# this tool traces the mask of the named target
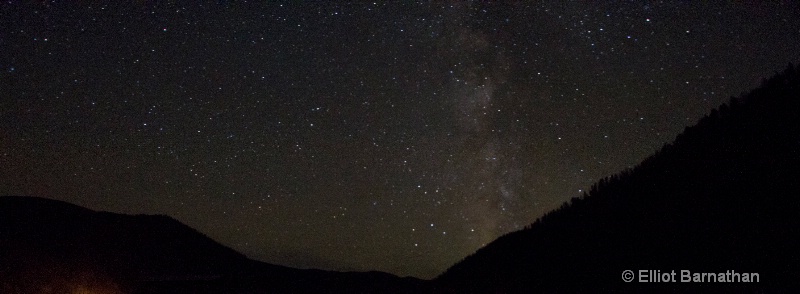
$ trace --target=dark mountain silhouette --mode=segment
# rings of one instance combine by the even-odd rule
[[[0,196],[0,289],[2,293],[123,293],[401,293],[412,293],[420,290],[422,281],[411,278],[401,278],[381,272],[357,273],[345,273],[316,270],[300,270],[253,261],[171,218],[157,215],[125,215],[94,211],[67,203],[43,198]]]
[[[800,176],[800,73],[791,64],[785,71],[764,82],[762,86],[712,111],[695,126],[686,128],[675,140],[634,168],[604,179],[595,184],[588,193],[547,214],[525,229],[505,235],[452,267],[434,281],[442,292],[463,293],[639,292],[723,292],[790,293],[800,290]],[[680,270],[718,273],[733,270],[739,273],[759,273],[759,283],[680,283]],[[624,283],[621,277],[623,270],[633,270],[639,279],[638,270],[676,271],[677,283]]]

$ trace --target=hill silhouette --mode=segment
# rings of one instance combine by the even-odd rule
[[[0,278],[0,293],[263,293],[416,293],[422,281],[411,278],[401,278],[381,272],[345,273],[316,270],[301,270],[254,261],[169,217],[157,215],[126,215],[94,211],[64,202],[42,198],[5,196],[0,198]]]
[[[435,280],[441,292],[462,293],[664,292],[794,292],[800,289],[800,174],[800,75],[791,64],[785,71],[763,82],[762,86],[712,111],[694,126],[686,128],[674,141],[635,167],[599,181],[585,195],[573,199],[558,209],[545,215],[523,230],[505,235],[453,266]],[[759,273],[759,283],[680,283],[680,270],[717,273],[732,270],[739,273]],[[676,283],[639,283],[639,270],[676,271]],[[636,280],[626,283],[621,278],[623,270],[633,270]]]

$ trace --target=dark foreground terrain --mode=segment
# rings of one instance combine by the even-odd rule
[[[597,182],[588,193],[545,215],[526,229],[503,236],[462,261],[431,282],[379,273],[345,273],[287,268],[253,261],[167,216],[130,216],[94,211],[57,201],[31,197],[0,197],[0,293],[427,293],[529,293],[684,292],[791,293],[800,290],[800,114],[800,75],[792,65],[784,72],[764,82],[763,86],[718,108],[636,167]],[[681,282],[681,270],[697,273],[740,273],[736,281]],[[640,282],[639,270],[676,271],[675,282]],[[742,274],[758,273],[758,282],[744,282]],[[622,280],[624,270],[633,271],[632,282]]]
[[[714,110],[696,125],[688,128],[675,140],[634,168],[599,181],[588,194],[575,199],[543,217],[526,229],[503,236],[451,268],[436,280],[441,290],[457,293],[656,292],[792,293],[800,290],[800,135],[800,76],[796,67],[790,66],[784,72],[764,82],[761,87]],[[702,273],[759,273],[759,283],[739,282],[680,282],[680,270]],[[675,282],[639,282],[639,270],[676,271]],[[624,270],[634,271],[634,281],[627,283],[621,279]]]
[[[316,270],[303,270],[273,265],[251,260],[169,217],[145,215],[134,216],[94,211],[60,201],[33,197],[0,197],[0,278],[0,293],[416,293],[423,281],[411,278],[401,278],[381,272],[349,273]]]

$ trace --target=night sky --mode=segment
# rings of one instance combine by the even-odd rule
[[[636,164],[712,109],[800,59],[800,8],[797,3],[705,3],[712,1],[599,3],[595,1],[504,4],[466,3],[297,3],[243,4],[239,3],[169,4],[141,1],[115,6],[95,4],[23,4],[11,0],[0,5],[0,195],[33,195],[67,201],[94,209],[133,214],[167,214],[250,257],[282,265],[340,270],[377,270],[429,279],[504,233],[520,229],[604,177]]]

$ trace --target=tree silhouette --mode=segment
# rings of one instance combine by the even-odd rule
[[[548,213],[523,230],[507,234],[458,263],[436,279],[438,289],[444,292],[473,293],[590,292],[666,292],[689,291],[718,292],[743,291],[788,291],[797,289],[796,278],[800,272],[800,219],[796,216],[800,208],[800,116],[800,74],[791,63],[784,72],[764,81],[760,87],[713,110],[694,126],[688,127],[676,139],[636,166],[600,180],[591,187],[588,193],[564,203],[559,209]],[[625,269],[688,270],[695,272],[758,272],[761,278],[758,284],[726,283],[705,284],[685,283],[624,283],[619,276]]]

